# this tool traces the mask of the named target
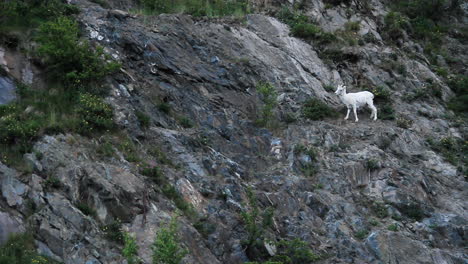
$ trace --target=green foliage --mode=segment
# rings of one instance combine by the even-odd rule
[[[454,78],[449,79],[449,85],[451,89],[455,92],[456,96],[452,98],[448,105],[449,109],[450,109],[457,113],[467,115],[468,113],[468,76],[459,75]]]
[[[154,242],[152,248],[153,252],[152,259],[152,264],[180,264],[183,258],[188,254],[188,250],[184,249],[180,244],[180,240],[177,234],[178,227],[176,218],[172,218],[170,222],[162,226],[158,231]]]
[[[372,93],[374,94],[374,100],[378,102],[390,102],[392,94],[390,90],[382,86],[378,86],[367,89]]]
[[[178,120],[179,123],[182,127],[187,128],[192,128],[194,125],[192,121],[187,117],[179,117]]]
[[[427,141],[432,149],[437,152],[441,153],[446,160],[452,164],[459,167],[460,171],[465,171],[468,166],[468,146],[467,142],[457,138],[451,137],[444,137],[437,141],[431,138],[428,138]]]
[[[20,105],[14,103],[7,105],[0,105],[0,142],[6,144],[23,144],[29,142],[34,139],[39,131],[40,127],[40,123],[37,116],[33,113],[27,114],[21,111],[22,110]]]
[[[194,227],[205,239],[216,230],[216,225],[212,223],[211,223],[206,219],[200,219],[195,223],[193,225]]]
[[[137,264],[141,263],[141,261],[138,256],[138,246],[134,237],[129,234],[130,233],[124,232],[126,233],[123,233],[124,246],[122,250],[122,254],[126,259],[128,264]]]
[[[66,4],[66,1],[58,0],[37,1],[27,0],[9,0],[9,1],[0,1],[0,33],[2,29],[26,28],[34,27],[43,22],[60,16],[64,16],[78,13],[79,11],[77,7],[72,5]]]
[[[348,22],[346,22],[344,26],[345,26],[345,30],[349,31],[358,32],[360,29],[360,22],[358,21],[353,21],[355,22],[350,21]]]
[[[113,145],[111,141],[105,140],[104,141],[99,143],[96,149],[96,153],[102,157],[114,157],[115,155],[115,150]]]
[[[102,7],[108,9],[112,8],[111,7],[108,1],[106,0],[90,0],[90,1],[98,4]]]
[[[374,159],[368,159],[366,162],[366,168],[372,171],[373,170],[375,170],[379,168],[379,164],[378,160]]]
[[[125,138],[118,147],[119,149],[123,154],[125,158],[128,162],[137,162],[141,160],[138,154],[139,153],[135,145],[131,139],[129,138]]]
[[[141,127],[144,128],[148,128],[150,124],[150,117],[144,113],[140,111],[136,110],[138,111],[135,111],[135,114],[139,122]]]
[[[291,34],[296,37],[308,40],[313,40],[317,42],[317,44],[327,44],[337,40],[335,34],[325,32],[319,27],[311,22],[308,17],[301,13],[297,11],[291,9],[285,6],[280,11],[277,16],[280,20],[289,26],[291,30]]]
[[[410,26],[409,19],[405,16],[399,12],[395,12],[393,11],[388,13],[385,17],[384,22],[385,22],[384,31],[389,38],[393,40],[396,40],[401,38],[404,36],[404,32],[410,29]]]
[[[171,109],[169,104],[167,103],[161,102],[163,103],[158,104],[158,106],[157,106],[160,111],[166,114],[169,114]]]
[[[97,47],[94,52],[88,42],[79,42],[79,29],[77,23],[73,20],[67,17],[59,17],[55,20],[44,23],[38,29],[37,40],[40,45],[37,51],[38,55],[44,58],[45,62],[48,66],[48,70],[53,79],[57,80],[64,84],[67,88],[77,89],[94,93],[102,93],[102,87],[95,84],[109,74],[114,72],[120,68],[120,65],[114,62],[107,63],[102,58],[110,59],[105,55],[102,47]]]
[[[302,108],[302,112],[303,116],[309,119],[314,120],[322,120],[327,117],[336,117],[337,115],[337,111],[332,108],[318,99],[314,98],[309,98],[304,104]]]
[[[368,236],[369,232],[368,230],[364,229],[359,231],[358,230],[355,234],[355,237],[360,240],[362,240]]]
[[[162,184],[165,182],[165,178],[163,174],[159,168],[157,167],[148,167],[141,168],[140,173],[143,175],[148,177],[154,182],[157,184]]]
[[[80,94],[78,100],[77,105],[76,112],[79,117],[80,122],[79,131],[83,133],[88,133],[96,131],[103,131],[111,129],[113,126],[113,114],[112,107],[103,101],[100,97],[90,94]]]
[[[56,262],[38,254],[36,251],[34,244],[34,239],[32,235],[28,233],[24,233],[22,234],[12,234],[4,244],[0,248],[0,264],[51,264]]]
[[[165,196],[173,201],[177,208],[183,212],[186,216],[192,218],[196,218],[197,214],[193,207],[193,205],[187,202],[180,194],[176,189],[175,187],[170,184],[166,183],[163,187],[162,191]]]
[[[116,242],[120,244],[124,243],[124,233],[122,230],[122,225],[120,220],[118,219],[115,220],[109,224],[102,227],[102,232],[103,230],[104,235],[108,240]]]
[[[148,154],[149,154],[156,158],[159,163],[173,166],[174,165],[173,163],[160,148],[156,147],[152,147],[148,149]]]
[[[369,222],[370,225],[374,226],[378,226],[379,224],[379,222],[375,219],[370,219]]]
[[[55,177],[51,176],[47,178],[47,179],[43,184],[45,189],[48,190],[52,188],[55,189],[57,189],[61,187],[61,183],[59,179]]]
[[[398,210],[404,215],[416,221],[419,221],[424,218],[425,214],[424,211],[419,204],[415,203],[411,203],[407,204],[401,205],[398,206]]]
[[[394,120],[395,118],[395,111],[393,108],[391,103],[385,103],[387,104],[383,104],[380,108],[379,114],[379,118],[383,120]]]
[[[395,232],[398,231],[398,226],[396,224],[392,224],[390,225],[386,228],[390,231],[391,231]]]
[[[384,204],[383,203],[375,202],[372,206],[371,208],[374,213],[380,218],[385,218],[389,216],[388,211]]]
[[[96,210],[88,205],[89,204],[83,203],[78,203],[76,206],[82,213],[89,216],[96,217],[97,215],[97,214]]]
[[[287,264],[295,264],[312,263],[316,261],[320,260],[320,256],[319,256],[312,252],[312,251],[306,242],[297,238],[293,240],[282,240],[276,244],[277,248],[277,254],[270,260],[276,261],[280,263]]]
[[[264,234],[266,229],[272,226],[273,222],[273,216],[274,212],[272,208],[268,208],[262,212],[260,210],[257,203],[257,199],[251,188],[247,188],[247,196],[249,209],[241,213],[241,217],[245,226],[247,233],[247,239],[242,243],[247,246],[248,250],[252,251],[260,247],[263,243],[265,239]],[[261,257],[260,255],[255,257]]]
[[[398,118],[397,118],[396,122],[398,127],[400,127],[406,129],[410,128],[412,126],[413,122],[412,120],[404,117],[400,117]]]
[[[274,116],[274,111],[277,105],[277,94],[274,86],[269,83],[261,82],[255,87],[260,96],[263,103],[260,112],[257,122],[260,126],[270,127],[272,124]]]
[[[231,1],[213,0],[177,0],[173,1],[163,0],[142,0],[141,2],[145,12],[151,14],[174,13],[184,13],[199,17],[204,16],[212,17],[235,16],[241,16],[250,13],[250,6],[248,0],[235,0]]]

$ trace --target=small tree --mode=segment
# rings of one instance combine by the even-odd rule
[[[128,264],[136,264],[140,263],[140,259],[138,257],[138,246],[136,242],[136,239],[128,233],[124,233],[124,247],[122,250],[122,254],[126,259]]]
[[[178,218],[172,218],[170,222],[163,225],[157,233],[155,240],[153,244],[153,264],[180,264],[183,258],[188,254],[188,250],[181,247],[177,233],[178,226],[176,220]]]

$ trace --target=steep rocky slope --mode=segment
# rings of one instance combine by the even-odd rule
[[[113,107],[115,121],[121,131],[92,137],[69,134],[46,135],[36,142],[32,152],[23,156],[32,169],[26,171],[0,164],[1,197],[0,204],[0,241],[5,242],[9,233],[28,230],[33,233],[36,245],[40,253],[66,263],[124,263],[120,244],[110,240],[104,227],[121,220],[123,230],[136,234],[140,258],[151,264],[151,245],[161,224],[168,221],[178,207],[183,211],[179,218],[181,242],[190,250],[183,263],[242,263],[256,259],[257,252],[246,249],[242,242],[248,235],[241,213],[249,210],[247,189],[253,190],[261,210],[274,208],[273,225],[266,230],[266,236],[273,240],[301,238],[322,258],[316,263],[466,263],[467,201],[466,169],[462,163],[455,167],[435,146],[450,140],[449,150],[466,160],[466,156],[454,141],[466,146],[466,123],[459,121],[445,105],[454,94],[441,74],[435,70],[419,44],[407,37],[396,44],[383,36],[383,18],[390,9],[385,1],[367,1],[365,8],[357,1],[330,6],[320,1],[307,1],[303,11],[326,31],[342,30],[348,21],[358,21],[360,26],[354,37],[369,40],[354,46],[333,47],[338,57],[325,56],[328,47],[291,36],[289,27],[276,18],[263,14],[250,14],[244,19],[208,19],[179,15],[142,16],[104,8],[94,3],[80,0],[71,2],[80,8],[78,20],[90,41],[102,45],[107,53],[122,64],[122,70],[107,79],[112,91],[106,99]],[[358,123],[341,120],[345,113],[336,95],[325,88],[347,83],[350,91],[379,87],[391,91],[391,95],[376,103],[380,114],[387,115],[382,109],[390,100],[396,119],[371,121],[366,111],[360,110]],[[11,78],[42,84],[41,71],[24,57],[19,59],[13,48],[4,47],[0,52],[0,62],[11,70],[0,79],[1,87],[11,87]],[[274,111],[273,124],[264,128],[255,123],[263,106],[262,99],[255,87],[261,82],[271,82],[277,94],[277,106]],[[312,96],[339,110],[339,116],[319,121],[308,120],[302,114],[304,103]],[[451,69],[465,75],[467,43],[446,35],[445,43],[459,59]],[[144,164],[158,167],[160,180],[153,180],[141,173]],[[437,84],[437,96],[414,96],[421,88],[426,95]],[[149,127],[143,126],[136,113],[149,116]],[[130,8],[129,3],[114,1],[113,8]],[[12,94],[0,95],[0,103],[4,103]],[[86,216],[83,204],[95,213]],[[457,23],[467,23],[465,12]],[[170,185],[175,187],[176,195],[167,190]],[[186,209],[186,203],[195,209]]]

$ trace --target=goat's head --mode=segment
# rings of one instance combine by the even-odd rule
[[[339,95],[345,92],[346,92],[346,86],[342,85],[338,85],[337,90],[336,89],[335,94]]]

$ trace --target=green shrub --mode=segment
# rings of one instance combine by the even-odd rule
[[[193,226],[205,239],[216,230],[216,225],[212,223],[211,223],[206,219],[199,219]]]
[[[415,203],[410,203],[408,204],[400,205],[398,206],[398,210],[404,215],[405,215],[410,218],[416,220],[414,221],[419,221],[425,217],[425,215],[424,211],[420,205]]]
[[[309,98],[304,104],[302,108],[302,110],[303,116],[309,119],[314,120],[321,120],[327,117],[335,117],[337,116],[337,112],[332,108],[318,99],[314,98]]]
[[[163,174],[159,168],[157,167],[145,167],[140,170],[140,172],[141,174],[150,178],[151,180],[157,184],[161,184],[165,182],[165,179]]]
[[[389,216],[388,211],[384,204],[382,203],[375,202],[372,206],[371,208],[374,213],[380,218],[385,218]]]
[[[387,229],[390,231],[396,232],[397,230],[398,232],[398,226],[396,224],[392,224],[390,225],[389,225]]]
[[[379,164],[378,160],[374,159],[368,159],[366,163],[366,168],[372,171],[373,170],[375,170],[379,168]]]
[[[131,139],[129,138],[125,138],[118,147],[119,149],[123,154],[125,158],[128,162],[136,162],[140,161],[140,158],[138,154],[139,153],[135,145]]]
[[[77,105],[76,112],[80,121],[78,130],[83,133],[88,133],[96,131],[102,131],[112,129],[114,124],[113,121],[113,112],[112,107],[103,101],[100,97],[90,94],[80,94],[78,100]]]
[[[37,40],[40,45],[37,50],[38,55],[44,58],[45,63],[47,64],[50,75],[55,79],[63,83],[66,87],[94,93],[101,93],[101,86],[95,84],[102,80],[107,75],[119,69],[120,65],[114,62],[107,63],[101,57],[110,58],[105,56],[102,47],[97,47],[94,52],[88,42],[79,42],[79,29],[77,23],[73,20],[67,17],[59,17],[54,21],[43,23],[39,28],[37,36]]]
[[[55,19],[56,17],[76,14],[80,11],[76,6],[70,5],[61,0],[34,1],[28,0],[12,0],[8,1],[0,1],[0,32],[2,27],[17,28],[17,27],[26,28],[34,27],[43,22],[48,20]]]
[[[144,113],[140,111],[136,110],[138,111],[135,111],[135,114],[139,122],[141,127],[144,128],[148,128],[150,124],[150,117]]]
[[[325,32],[319,27],[311,22],[309,18],[300,12],[291,9],[285,6],[278,12],[277,16],[279,20],[280,20],[289,26],[291,30],[291,34],[296,37],[308,40],[313,40],[317,42],[317,44],[327,44],[332,42],[336,40],[336,36],[334,34]]]
[[[40,127],[40,119],[33,114],[25,114],[20,106],[16,104],[12,104],[8,105],[4,105],[0,106],[0,142],[8,144],[20,144],[26,142],[32,141],[37,135],[39,131]]]
[[[179,123],[182,127],[187,128],[191,128],[195,125],[194,124],[188,117],[179,117],[178,120]]]
[[[274,212],[272,208],[268,208],[261,213],[260,209],[257,204],[257,199],[251,188],[247,188],[247,194],[248,204],[250,208],[242,212],[241,213],[241,217],[245,226],[247,233],[247,239],[241,242],[247,247],[249,257],[260,258],[260,259],[265,256],[257,255],[265,239],[264,233],[267,228],[272,226],[273,222],[273,216]]]
[[[90,0],[90,1],[98,4],[102,7],[107,9],[111,8],[110,3],[105,0]]]
[[[378,86],[368,89],[370,92],[374,94],[374,100],[378,102],[390,102],[391,100],[392,94],[390,90],[382,86]]]
[[[115,155],[115,150],[113,145],[112,142],[106,140],[103,142],[99,143],[96,149],[96,153],[102,157],[114,157]]]
[[[122,255],[126,258],[127,262],[127,264],[137,264],[141,263],[141,261],[138,256],[138,246],[134,237],[129,234],[129,233],[126,232],[123,234],[124,246],[122,250]]]
[[[162,226],[157,232],[155,240],[152,247],[153,254],[152,255],[152,264],[180,264],[183,258],[188,254],[188,250],[184,249],[180,244],[180,240],[177,234],[178,226],[176,220],[176,218],[172,218],[170,222]]]
[[[316,255],[310,248],[306,242],[297,238],[289,241],[287,240],[282,240],[276,244],[277,248],[277,254],[270,260],[276,261],[280,263],[287,264],[297,264],[312,263],[316,261],[320,260],[320,256]]]
[[[28,233],[24,233],[22,234],[14,234],[10,235],[8,239],[0,248],[0,264],[51,264],[56,262],[46,257],[39,255],[36,251],[34,244],[34,239],[32,235]]]
[[[124,234],[122,230],[122,225],[120,220],[118,219],[115,220],[109,224],[102,227],[102,232],[103,230],[104,235],[108,240],[116,242],[120,244],[124,243]]]
[[[353,21],[355,22],[348,21],[350,22],[346,22],[344,26],[345,26],[345,30],[354,32],[358,32],[360,29],[360,22],[358,21]]]
[[[47,178],[47,179],[43,184],[45,189],[48,190],[52,188],[55,189],[57,189],[61,187],[61,183],[59,179],[55,177],[51,176]]]
[[[198,216],[192,204],[191,204],[184,199],[176,189],[175,187],[168,183],[165,183],[162,189],[163,194],[167,197],[167,198],[172,200],[177,208],[183,212],[186,216],[191,218],[195,218]]]
[[[158,109],[163,112],[163,113],[168,114],[170,113],[170,109],[171,109],[169,104],[167,103],[161,102],[163,103],[158,104]]]
[[[274,86],[269,83],[261,82],[255,87],[260,96],[262,102],[263,102],[257,122],[259,125],[268,127],[272,125],[274,116],[274,111],[277,105],[277,94]]]
[[[450,137],[444,137],[438,141],[431,138],[430,137],[427,141],[432,149],[437,152],[441,153],[445,159],[445,160],[449,162],[455,166],[459,166],[463,172],[467,167],[468,163],[467,152],[468,154],[468,144],[461,139]]]
[[[78,203],[76,206],[82,213],[89,216],[96,217],[97,215],[97,214],[96,210],[88,205],[89,204],[83,203]]]
[[[367,236],[369,233],[369,231],[365,229],[363,230],[357,231],[355,234],[355,236],[357,239],[362,240],[367,237]]]
[[[149,154],[156,158],[159,163],[173,166],[174,165],[173,163],[160,148],[156,147],[152,147],[148,149],[148,154]]]
[[[390,103],[386,103],[380,107],[380,110],[378,115],[380,119],[385,120],[394,120],[395,118],[395,111]]]
[[[404,31],[410,30],[410,26],[409,19],[401,13],[392,11],[388,13],[385,17],[384,21],[385,25],[384,27],[384,31],[389,38],[393,40],[401,39],[404,35]]]
[[[250,13],[250,6],[248,1],[244,0],[223,1],[221,0],[177,0],[173,1],[161,0],[142,0],[141,2],[146,12],[151,14],[174,13],[184,13],[196,16],[219,17],[232,15],[237,16],[241,16]]]
[[[406,129],[410,128],[412,126],[413,122],[412,120],[404,117],[400,117],[398,118],[397,118],[396,122],[398,127],[400,127]]]
[[[457,95],[453,98],[452,98],[448,105],[449,109],[450,109],[457,113],[466,115],[468,112],[468,76],[464,76],[460,75],[453,78],[451,78],[448,83],[450,87],[454,92]]]

